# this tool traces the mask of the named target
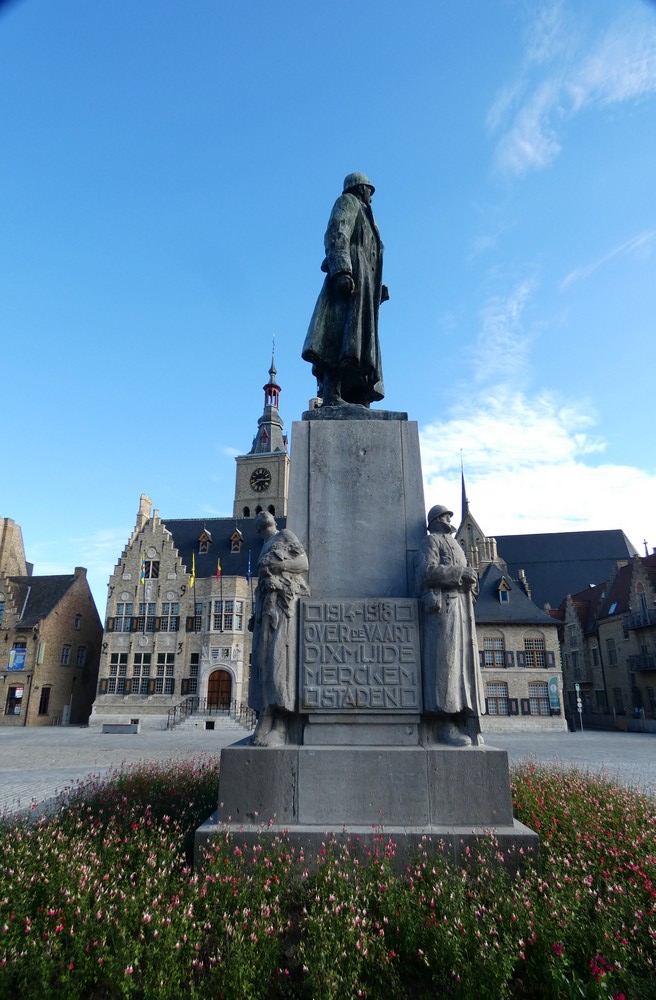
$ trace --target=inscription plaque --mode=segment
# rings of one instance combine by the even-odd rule
[[[420,664],[417,601],[413,599],[335,599],[323,601],[306,598],[301,601],[300,686],[300,711],[304,713],[325,712],[387,713],[402,712],[421,712]]]

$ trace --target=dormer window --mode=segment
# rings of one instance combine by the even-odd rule
[[[498,589],[499,603],[509,603],[510,597],[510,587],[506,580],[502,579],[499,584]]]
[[[239,529],[235,528],[234,533],[230,536],[231,548],[231,553],[239,553],[241,549],[243,542],[243,536]]]
[[[212,541],[212,537],[210,532],[205,528],[204,528],[199,537],[199,554],[201,554],[209,552],[210,545]]]

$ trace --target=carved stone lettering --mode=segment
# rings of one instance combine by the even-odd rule
[[[300,676],[300,712],[385,712],[421,712],[420,665],[417,602],[412,599],[358,599],[321,601],[308,598],[301,601]]]

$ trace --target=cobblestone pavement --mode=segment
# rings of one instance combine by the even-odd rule
[[[81,727],[49,727],[45,728],[0,728],[0,815],[30,809],[35,803],[42,804],[55,797],[65,788],[91,775],[103,775],[122,764],[130,765],[142,761],[163,761],[215,756],[224,747],[239,739],[244,730],[193,730],[153,731],[136,734],[107,734]],[[602,773],[656,797],[656,735],[618,732],[566,732],[541,734],[486,734],[486,744],[507,750],[511,764],[528,759]]]
[[[66,788],[92,775],[103,775],[122,764],[213,757],[222,749],[249,734],[234,723],[226,729],[218,727],[213,732],[201,729],[141,732],[137,734],[103,734],[96,729],[81,727],[0,728],[0,815],[32,809],[35,803],[44,803],[55,797]]]
[[[517,734],[485,734],[486,745],[500,747],[508,752],[510,763],[518,763],[531,758],[540,763],[552,763],[560,766],[575,767],[582,771],[601,772],[607,777],[656,797],[656,734],[617,732],[578,732],[573,733]]]

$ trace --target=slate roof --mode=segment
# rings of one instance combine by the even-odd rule
[[[538,608],[532,600],[528,598],[523,589],[517,581],[513,580],[495,564],[490,564],[482,573],[479,580],[479,593],[474,606],[475,620],[477,624],[527,624],[539,626],[553,625],[555,621],[547,614]],[[510,588],[508,602],[501,603],[499,599],[499,583],[504,579]]]
[[[603,596],[608,588],[607,582],[586,589],[576,594],[571,595],[577,617],[585,634],[593,633],[596,628],[597,614]],[[551,612],[552,616],[564,623],[566,616],[566,598],[564,598],[558,609]]]
[[[255,518],[177,519],[170,519],[162,517],[162,522],[172,534],[173,542],[189,574],[192,566],[192,554],[195,554],[195,570],[197,579],[216,576],[217,562],[220,556],[222,576],[247,576],[249,550],[251,554],[251,573],[253,578],[257,578],[257,563],[263,542],[255,527]],[[199,539],[203,529],[209,532],[212,539],[207,553],[199,553]],[[231,538],[236,528],[241,532],[243,539],[240,552],[231,553]],[[286,526],[286,517],[275,517],[278,530]]]
[[[15,604],[19,614],[23,611],[23,616],[18,623],[19,628],[32,628],[49,615],[66,593],[76,579],[74,573],[65,575],[9,577],[13,587]]]
[[[617,562],[630,559],[639,554],[621,529],[496,536],[499,555],[507,564],[509,574],[516,579],[521,568],[525,570],[533,601],[540,608],[547,602],[553,607],[558,607],[566,595],[581,592],[591,584],[599,584],[609,579]]]

